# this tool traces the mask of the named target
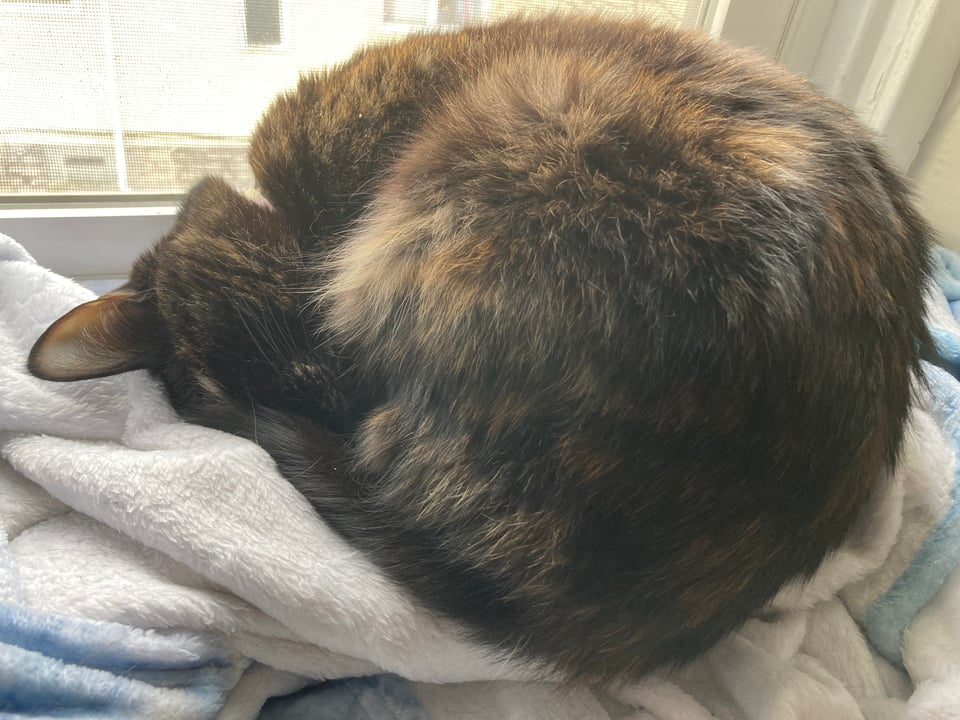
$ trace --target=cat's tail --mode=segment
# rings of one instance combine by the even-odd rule
[[[180,408],[179,412],[183,419],[236,435],[254,442],[272,457],[281,475],[297,488],[315,508],[322,511],[324,519],[333,520],[346,514],[351,516],[351,522],[355,524],[361,516],[352,509],[350,499],[360,492],[360,485],[353,472],[350,447],[346,438],[306,417],[291,412],[274,409],[252,401],[245,403],[225,395],[215,398],[205,398],[201,406]]]

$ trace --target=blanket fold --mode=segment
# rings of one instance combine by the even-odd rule
[[[0,716],[59,716],[65,707],[73,710],[72,716],[140,718],[146,717],[193,718],[214,718],[243,669],[243,663],[231,658],[218,638],[186,633],[161,633],[120,625],[31,611],[17,605],[0,605]]]
[[[808,581],[783,588],[772,609],[687,668],[610,691],[557,687],[538,667],[496,655],[468,641],[458,625],[427,612],[323,524],[303,497],[279,476],[269,456],[251,442],[179,421],[166,402],[160,387],[143,372],[68,384],[45,383],[27,374],[24,361],[31,344],[54,318],[92,296],[79,286],[36,265],[20,245],[0,237],[0,717],[38,718],[70,706],[74,717],[279,718],[315,717],[426,718],[617,718],[625,714],[661,720],[714,717],[734,719],[960,717],[960,518],[957,471],[960,446],[960,382],[934,367],[911,415],[903,462],[844,546]],[[930,291],[930,323],[945,358],[960,345],[960,331],[943,293]]]

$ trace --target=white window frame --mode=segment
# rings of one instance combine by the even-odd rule
[[[854,107],[880,134],[895,165],[908,170],[960,63],[960,47],[956,30],[960,25],[960,3],[956,0],[708,0],[701,22],[709,33],[741,45],[756,46],[798,72],[804,73],[833,95]],[[77,278],[124,277],[133,259],[172,227],[177,201],[175,196],[130,199],[119,196],[86,201],[56,197],[18,206],[0,204],[0,232],[15,238],[42,264],[62,274]]]
[[[756,46],[794,70],[810,77],[821,88],[857,110],[863,120],[878,132],[891,161],[903,171],[908,171],[960,64],[960,3],[955,0],[773,0],[767,4],[732,0],[721,34],[738,44]]]

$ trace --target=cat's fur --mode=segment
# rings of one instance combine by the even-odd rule
[[[270,210],[211,178],[189,192],[173,231],[136,263],[126,290],[72,316],[73,332],[54,325],[34,350],[30,367],[41,376],[64,380],[147,366],[165,382],[175,407],[194,420],[259,440],[326,521],[428,607],[463,622],[477,640],[584,679],[625,679],[697,656],[756,612],[791,578],[807,575],[841,542],[866,499],[896,462],[924,333],[923,292],[928,270],[929,232],[873,141],[850,112],[756,55],[719,45],[700,35],[634,22],[552,18],[419,37],[362,51],[338,68],[307,76],[268,111],[253,137],[251,163]]]

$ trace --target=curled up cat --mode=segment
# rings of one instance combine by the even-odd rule
[[[212,177],[189,191],[172,231],[136,261],[125,287],[70,312],[49,328],[30,353],[29,370],[48,380],[75,380],[146,368],[163,382],[173,406],[185,419],[255,439],[325,521],[424,606],[461,624],[475,641],[582,681],[625,681],[696,658],[764,607],[783,584],[810,575],[843,540],[866,502],[897,462],[926,335],[923,296],[929,268],[930,232],[872,138],[849,111],[777,65],[699,34],[633,21],[551,16],[421,36],[365,49],[337,67],[307,75],[269,108],[252,137],[250,160],[264,202],[254,201]]]

